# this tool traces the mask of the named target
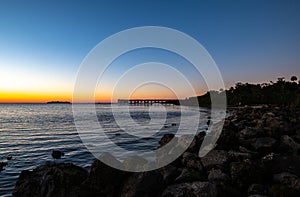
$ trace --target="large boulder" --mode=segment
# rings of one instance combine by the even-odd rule
[[[288,172],[281,172],[283,173],[276,174],[274,175],[274,179],[275,181],[285,185],[295,190],[299,190],[300,193],[300,179],[295,175]]]
[[[200,171],[193,169],[188,168],[184,168],[181,172],[181,173],[175,180],[176,183],[190,182],[197,181],[201,181],[199,180],[203,181],[207,180],[206,175],[207,174]]]
[[[91,167],[90,173],[86,181],[82,184],[81,189],[81,193],[80,191],[81,196],[114,196],[119,195],[119,191],[115,189],[120,187],[125,179],[133,173],[131,173],[125,172],[111,167],[103,163],[102,161],[109,161],[114,163],[114,165],[118,166],[118,164],[121,170],[122,164],[123,163],[121,163],[108,153],[105,153],[100,156],[101,161],[97,159],[95,160],[94,161]]]
[[[224,173],[219,169],[213,169],[209,171],[208,176],[208,180],[211,182],[216,184],[217,185],[224,185],[228,183],[229,181],[230,180],[228,175]]]
[[[14,196],[31,197],[38,197],[42,196],[49,197],[57,197],[78,196],[81,183],[87,178],[88,172],[82,168],[74,165],[70,163],[61,163],[59,164],[51,164],[38,167],[31,171],[26,170],[22,171],[14,189],[13,194]]]
[[[275,174],[274,177],[274,181],[273,185],[269,188],[270,194],[273,196],[293,196],[298,197],[300,194],[300,179],[295,175],[288,172],[282,172],[278,174]]]
[[[277,141],[273,138],[269,137],[262,137],[255,139],[251,145],[254,150],[260,153],[263,153],[264,154],[272,151],[275,146]]]
[[[231,122],[225,121],[225,124],[221,133],[216,143],[217,144],[215,148],[215,149],[222,150],[228,150],[237,149],[239,145],[239,143],[237,133],[238,129],[235,125],[235,124]]]
[[[261,137],[263,134],[263,130],[258,128],[252,127],[247,127],[243,129],[239,132],[239,136],[241,139],[245,139],[254,138]]]
[[[213,197],[217,196],[217,189],[215,185],[211,183],[207,182],[194,182],[190,183],[184,183],[172,185],[168,186],[164,191],[162,195],[162,196],[167,197]]]
[[[203,164],[201,163],[201,159],[196,154],[188,152],[185,152],[182,156],[182,163],[185,167],[190,168],[191,168],[195,169],[199,171],[203,171]]]
[[[292,139],[292,138],[287,135],[282,135],[284,136],[281,136],[280,140],[280,144],[278,148],[278,150],[281,154],[285,154],[298,155],[300,154],[300,144],[299,144]]]
[[[249,160],[245,160],[241,162],[232,162],[230,165],[230,172],[231,178],[234,184],[235,185],[242,190],[246,191],[246,190],[252,182],[261,183],[265,182],[266,173],[264,168],[263,168]]]
[[[248,189],[248,195],[250,196],[252,195],[265,196],[263,195],[267,196],[268,194],[268,188],[267,190],[266,186],[259,184],[252,184]]]
[[[208,170],[214,168],[226,168],[226,165],[228,161],[228,153],[226,151],[222,150],[213,150],[208,153],[208,154],[201,158],[201,161],[204,167]]]
[[[121,191],[120,196],[127,197],[133,197],[146,196],[144,197],[150,196],[148,197],[155,196],[161,196],[163,190],[165,186],[162,174],[158,171],[150,171],[148,172],[132,173],[130,177],[124,181],[123,186],[114,188],[115,190],[119,190]]]

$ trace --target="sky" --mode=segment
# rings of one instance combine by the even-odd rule
[[[30,1],[0,0],[0,102],[44,102],[54,100],[64,100],[71,101],[76,78],[80,65],[88,53],[100,42],[111,35],[130,28],[145,26],[161,26],[176,29],[192,37],[204,46],[216,63],[222,75],[226,89],[238,82],[263,83],[284,76],[288,81],[292,75],[300,77],[300,2],[296,0],[292,1],[235,1],[231,0],[226,1],[117,1]],[[102,102],[123,98],[124,94],[112,92],[114,85],[126,70],[135,65],[145,62],[160,62],[172,65],[187,77],[195,89],[196,94],[202,94],[208,89],[201,75],[195,74],[191,64],[177,55],[164,50],[152,49],[142,49],[124,54],[115,60],[98,84],[95,101]],[[174,92],[166,87],[160,87],[156,84],[149,84],[140,87],[134,91],[133,98],[174,98]],[[173,83],[178,87],[176,91],[180,98],[192,96],[187,94],[177,81]],[[157,71],[154,75],[165,75],[167,79],[174,80],[170,75]],[[122,84],[123,90],[130,89],[130,80]],[[137,76],[142,78],[148,74],[140,71]],[[81,102],[89,102],[83,94]]]

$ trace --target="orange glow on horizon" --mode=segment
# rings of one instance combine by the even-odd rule
[[[71,102],[72,100],[72,94],[68,93],[70,92],[64,93],[51,93],[31,92],[10,92],[6,91],[6,92],[1,91],[0,95],[0,103],[43,103],[51,101],[67,101]]]

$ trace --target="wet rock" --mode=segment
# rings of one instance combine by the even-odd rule
[[[10,155],[6,157],[7,160],[11,160],[12,158],[12,156]]]
[[[196,197],[213,197],[217,196],[217,189],[215,185],[211,183],[207,182],[193,182],[191,183],[184,183],[172,185],[167,187],[164,191],[162,195],[162,196],[167,197],[187,197],[191,196]]]
[[[0,173],[2,171],[7,164],[7,162],[0,162]]]
[[[192,142],[196,140],[195,139],[194,135],[183,135],[179,137],[178,140],[178,145],[186,149],[187,149],[191,146],[189,145],[192,145]]]
[[[15,196],[29,197],[42,196],[53,197],[59,196],[61,197],[74,196],[74,197],[78,196],[81,183],[87,178],[88,174],[85,170],[79,167],[69,163],[62,163],[60,164],[53,164],[41,166],[31,171],[26,170],[22,171],[14,189],[13,194]]]
[[[259,184],[252,184],[248,189],[248,194],[249,196],[254,195],[268,195],[268,188],[267,190],[266,186]]]
[[[216,168],[225,168],[228,161],[228,153],[226,151],[220,150],[213,150],[208,153],[208,154],[201,158],[201,161],[204,167],[209,170],[209,169]]]
[[[60,159],[63,155],[64,157],[64,153],[61,151],[57,150],[53,150],[51,155],[53,155],[51,156],[55,159]]]
[[[175,136],[174,134],[164,134],[162,138],[161,138],[159,142],[160,146],[163,146],[171,141]]]

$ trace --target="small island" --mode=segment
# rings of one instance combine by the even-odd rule
[[[71,104],[71,102],[65,101],[49,101],[51,102],[47,102],[47,104]]]

